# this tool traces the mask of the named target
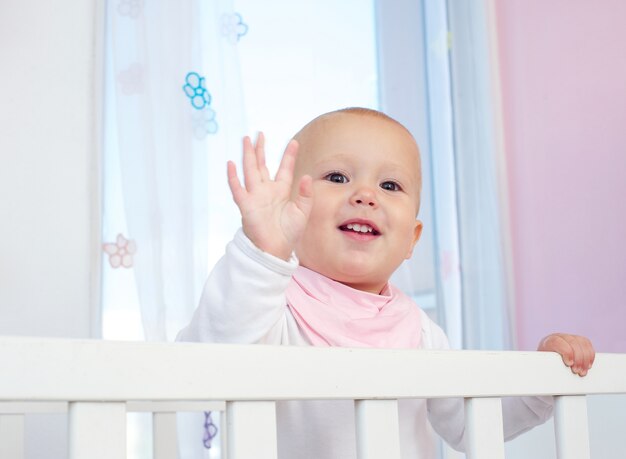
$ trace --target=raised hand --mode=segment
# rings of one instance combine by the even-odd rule
[[[584,377],[592,366],[595,356],[595,351],[592,344],[588,338],[581,336],[560,333],[556,333],[547,336],[540,342],[537,351],[552,351],[560,354],[565,365],[569,367],[572,372]]]
[[[241,213],[243,230],[247,237],[260,249],[277,257],[288,260],[307,223],[312,205],[313,193],[311,176],[306,175],[300,178],[295,198],[291,199],[294,169],[298,148],[298,142],[292,139],[286,148],[274,180],[271,179],[265,160],[264,136],[261,132],[254,146],[247,135],[243,140],[243,161],[244,187],[238,177],[235,164],[230,160],[227,166],[228,182],[233,198]]]

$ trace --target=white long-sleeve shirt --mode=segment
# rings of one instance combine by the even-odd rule
[[[179,333],[177,340],[222,343],[291,345],[310,346],[309,342],[301,332],[286,303],[285,291],[297,266],[297,260],[284,261],[261,251],[240,230],[228,245],[225,254],[216,265],[205,286],[200,303],[189,325]],[[278,450],[280,459],[356,459],[356,445],[353,401],[289,401],[277,403]],[[398,401],[402,458],[431,459],[435,457],[435,440],[433,429],[454,448],[464,451],[464,408],[462,399],[416,399]],[[550,397],[503,398],[504,437],[510,439],[549,419],[552,413],[552,401]],[[422,329],[421,349],[449,349],[448,340],[443,331],[420,309]]]

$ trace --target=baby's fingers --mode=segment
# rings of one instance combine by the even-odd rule
[[[585,359],[585,352],[577,336],[565,335],[564,339],[569,343],[572,349],[573,353],[573,362],[571,366],[571,371],[575,374],[582,376],[586,374],[587,368],[584,363]]]
[[[231,191],[235,203],[239,206],[242,201],[245,197],[247,193],[245,189],[242,187],[237,174],[236,165],[231,161],[227,161],[227,174],[229,187]]]
[[[298,194],[295,200],[296,205],[307,219],[311,211],[313,203],[313,193],[312,178],[308,175],[304,175],[300,180],[298,188]]]
[[[255,146],[257,165],[261,178],[264,182],[270,180],[269,172],[266,165],[265,156],[265,140],[263,132],[259,132]]]
[[[581,336],[573,336],[576,344],[574,348],[575,352],[575,362],[572,371],[581,376],[585,376],[590,368],[592,367],[595,356],[595,351],[589,339]]]
[[[595,358],[595,351],[590,341],[586,337],[574,335],[565,334],[561,336],[571,347],[573,354],[573,362],[571,366],[571,371],[580,376],[585,376],[592,365],[593,361]]]
[[[561,355],[563,362],[566,366],[571,367],[574,363],[574,351],[569,343],[564,338],[563,334],[551,334],[542,340],[538,348],[539,351],[556,352]]]
[[[276,175],[276,181],[286,182],[285,183],[290,186],[293,180],[293,174],[295,166],[295,162],[299,146],[298,142],[293,139],[288,143],[280,163],[279,168]]]
[[[258,182],[262,181],[262,176],[259,168],[257,156],[257,151],[252,144],[251,140],[247,135],[243,139],[243,163],[244,181],[246,190],[251,191]]]
[[[567,334],[557,333],[548,336],[541,341],[538,350],[556,352],[560,354],[565,365],[571,368],[572,372],[581,376],[585,376],[592,365],[595,358],[595,351],[590,341],[585,337]]]

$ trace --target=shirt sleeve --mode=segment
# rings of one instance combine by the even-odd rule
[[[225,254],[214,267],[206,283],[198,306],[189,325],[180,331],[176,341],[192,341],[249,344],[264,342],[264,338],[269,334],[280,333],[285,320],[286,307],[285,290],[298,264],[294,256],[287,262],[260,250],[250,241],[240,228],[231,242],[227,245]]]
[[[532,397],[502,397],[503,421],[503,432],[505,441],[510,440],[551,418],[553,411],[553,398],[549,396],[541,397]],[[464,400],[460,398],[443,398],[441,399],[429,399],[427,403],[429,421],[434,430],[453,448],[462,452],[466,450],[464,408]],[[442,329],[423,314],[424,345],[424,349],[449,349],[448,339]]]

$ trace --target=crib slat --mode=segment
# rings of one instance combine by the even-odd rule
[[[577,396],[559,396],[555,397],[555,413],[554,418],[557,453],[557,459],[590,459],[590,454],[589,433],[587,413],[587,401],[584,395]]]
[[[358,400],[355,403],[356,413],[357,459],[377,459],[381,458],[400,459],[400,444],[398,410],[397,400]]]
[[[276,411],[275,402],[267,401],[240,401],[238,402],[227,402],[226,406],[228,438],[228,459],[277,459],[277,444]]]
[[[501,398],[465,398],[465,405],[466,433],[467,443],[467,455],[468,459],[482,459],[486,458],[495,459],[504,459],[504,445],[502,411]]]
[[[103,403],[71,402],[69,406],[69,459],[126,459],[126,408],[125,403],[113,402]]]
[[[20,414],[0,414],[0,458],[23,459],[24,457],[24,415]]]
[[[156,412],[152,414],[153,424],[153,453],[154,459],[177,459],[178,455],[177,426],[177,422],[176,413],[168,413]]]
[[[228,434],[227,429],[228,431],[227,425],[228,427],[227,413],[225,409],[222,409],[219,414],[219,426],[221,457],[224,459],[229,459],[228,442]]]

